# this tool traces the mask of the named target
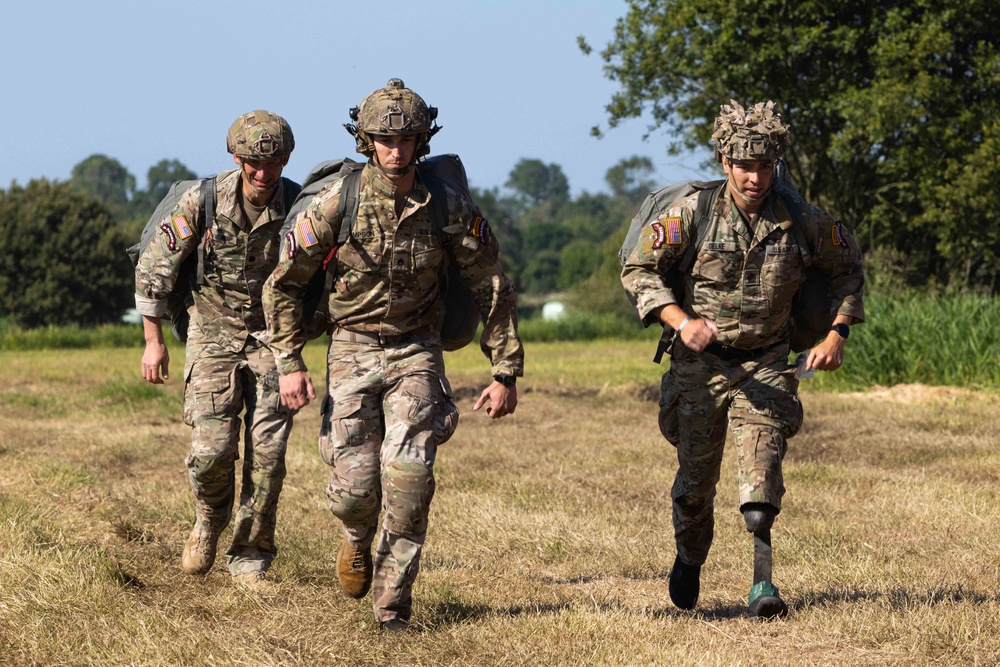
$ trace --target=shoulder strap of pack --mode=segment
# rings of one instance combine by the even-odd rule
[[[791,231],[799,247],[806,269],[812,265],[812,260],[810,251],[806,237],[803,229],[802,212],[795,198],[784,193],[779,189],[775,189],[775,192],[788,212],[792,222]]]
[[[197,256],[196,285],[204,285],[205,249],[206,243],[210,235],[211,226],[214,222],[214,212],[217,200],[216,183],[216,177],[203,179],[200,188],[200,200],[204,218],[204,226],[202,242],[197,246]]]
[[[678,268],[682,273],[686,273],[691,267],[707,236],[711,214],[720,195],[725,188],[725,183],[712,188],[707,188],[699,191],[697,203],[693,216],[695,227],[695,237],[686,249]]]
[[[284,192],[283,192],[286,211],[290,208],[297,197],[302,190],[302,186],[287,178],[282,177],[283,186]]]
[[[422,173],[424,183],[430,194],[430,208],[429,212],[434,223],[435,230],[439,233],[446,227],[449,219],[447,204],[447,196],[442,182],[429,173]]]
[[[338,207],[339,228],[334,246],[323,260],[321,267],[325,275],[324,292],[331,292],[333,285],[335,272],[328,269],[338,250],[347,242],[357,216],[359,201],[360,180],[364,164],[359,164],[356,168],[352,168],[343,178]]]
[[[359,204],[358,199],[362,169],[356,169],[351,171],[344,177],[340,196],[338,213],[340,220],[340,226],[334,251],[346,243],[354,223],[356,221]]]
[[[683,275],[689,270],[698,254],[710,227],[709,222],[716,203],[725,186],[725,181],[720,185],[699,190],[697,202],[693,217],[695,229],[695,236],[686,249],[678,266],[678,272]],[[662,357],[668,351],[673,339],[673,335],[669,336],[661,336],[653,359],[656,364],[661,363]]]

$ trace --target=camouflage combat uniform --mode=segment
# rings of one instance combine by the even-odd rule
[[[790,438],[800,429],[803,416],[794,366],[788,365],[790,322],[793,296],[805,279],[805,266],[786,208],[774,193],[769,194],[752,229],[726,188],[716,202],[705,241],[688,273],[683,276],[683,300],[664,283],[667,271],[679,264],[689,243],[696,237],[693,218],[698,194],[683,198],[646,225],[621,274],[624,287],[636,300],[639,314],[646,325],[657,321],[652,313],[660,307],[681,302],[689,316],[714,321],[719,328],[718,341],[699,354],[674,338],[670,368],[662,380],[659,422],[662,433],[678,450],[679,467],[672,492],[675,533],[679,557],[691,566],[704,564],[712,539],[714,502],[728,423],[733,428],[738,454],[739,504],[767,503],[779,511],[784,490],[780,466]],[[861,252],[849,230],[821,210],[803,204],[802,225],[812,263],[830,277],[831,310],[863,321]]]
[[[374,561],[374,604],[376,620],[410,619],[412,585],[417,574],[434,486],[433,467],[437,448],[453,434],[459,417],[445,373],[439,330],[444,311],[441,277],[445,260],[457,263],[486,321],[480,346],[491,361],[493,375],[521,376],[524,352],[517,334],[516,292],[499,265],[497,243],[474,203],[446,186],[449,223],[440,233],[431,219],[428,190],[418,176],[401,217],[396,218],[393,185],[370,163],[361,174],[358,215],[347,243],[336,252],[337,271],[328,306],[331,321],[335,323],[328,352],[327,394],[323,403],[323,423],[319,445],[322,458],[334,468],[327,494],[332,513],[344,522],[347,538],[355,549],[369,549],[376,535],[380,505],[386,508]],[[303,288],[333,247],[339,229],[338,206],[342,180],[321,191],[315,203],[296,218],[293,231],[287,233],[278,266],[265,288],[264,301],[280,373],[306,370],[300,355],[303,340],[300,302]]]
[[[262,286],[278,259],[281,227],[289,202],[285,202],[282,184],[252,227],[247,221],[238,198],[242,180],[238,169],[218,174],[216,181],[217,200],[215,218],[206,242],[204,284],[193,292],[194,304],[188,332],[185,378],[184,419],[193,429],[192,449],[186,460],[199,521],[221,533],[231,518],[235,489],[235,461],[239,456],[239,432],[245,428],[242,488],[231,547],[226,554],[233,575],[266,571],[275,555],[274,532],[277,503],[285,474],[284,458],[287,438],[292,425],[292,413],[281,404],[274,356],[267,346],[267,333],[260,297]],[[186,192],[142,255],[136,269],[136,306],[140,313],[154,318],[166,315],[166,298],[174,287],[183,260],[203,241],[204,220],[199,201],[198,187]]]

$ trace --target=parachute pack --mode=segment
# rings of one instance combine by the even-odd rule
[[[336,251],[348,241],[357,215],[361,172],[365,164],[346,158],[322,162],[315,166],[304,179],[303,188],[287,215],[282,236],[291,231],[293,218],[312,204],[317,194],[330,184],[343,179],[338,210],[339,226],[334,247],[325,259],[320,270],[312,277],[305,290],[303,314],[307,336],[313,338],[327,331],[330,324],[326,308],[336,273]],[[468,287],[455,264],[447,260],[442,273],[442,287],[445,305],[445,317],[440,331],[443,348],[450,351],[462,348],[472,341],[481,319],[479,310]],[[453,154],[443,154],[426,158],[417,163],[416,168],[431,195],[429,211],[435,231],[443,238],[443,229],[449,222],[444,182],[471,199],[466,172],[460,158]]]
[[[793,351],[801,352],[810,348],[827,335],[837,313],[830,311],[829,292],[829,277],[821,270],[813,265],[808,244],[803,231],[801,209],[806,204],[786,176],[776,174],[774,190],[788,211],[792,222],[791,231],[800,249],[806,270],[806,278],[793,299],[790,346]],[[643,228],[647,223],[658,218],[672,203],[698,192],[698,199],[693,219],[695,224],[696,234],[692,242],[688,245],[680,262],[668,272],[664,279],[665,285],[672,290],[680,306],[684,294],[682,277],[691,267],[700,251],[708,231],[712,211],[718,198],[724,191],[726,180],[696,181],[669,185],[649,194],[631,222],[624,242],[617,256],[623,266],[637,243]],[[665,324],[653,361],[660,364],[663,354],[669,349],[674,337],[674,330]]]
[[[163,224],[169,224],[166,218],[178,205],[182,196],[191,188],[198,187],[200,220],[191,220],[193,228],[202,230],[200,237],[205,238],[204,230],[210,229],[215,217],[216,195],[216,176],[201,179],[185,180],[172,183],[167,193],[157,206],[143,228],[139,242],[125,249],[133,267],[137,266],[140,257]],[[204,284],[205,244],[200,242],[196,251],[187,257],[182,264],[173,291],[167,298],[167,309],[172,331],[179,342],[186,343],[189,320],[188,308],[193,304],[192,292],[194,287]],[[299,191],[297,183],[282,177],[285,201],[290,201],[296,197]]]

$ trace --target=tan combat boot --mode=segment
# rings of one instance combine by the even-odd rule
[[[215,561],[219,533],[212,530],[200,522],[196,523],[184,547],[181,560],[181,568],[185,573],[194,575],[208,573]]]
[[[350,597],[360,599],[366,595],[371,585],[373,576],[373,565],[370,549],[355,550],[345,537],[337,553],[337,572],[339,581],[345,593]]]

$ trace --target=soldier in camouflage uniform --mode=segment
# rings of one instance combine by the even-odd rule
[[[430,191],[415,170],[415,161],[429,152],[429,140],[439,128],[430,124],[438,113],[398,79],[391,79],[386,87],[371,93],[351,115],[356,124],[346,126],[356,139],[358,151],[370,159],[361,172],[357,217],[347,242],[336,251],[336,275],[327,306],[333,329],[328,353],[327,386],[319,447],[322,459],[334,469],[327,493],[332,513],[343,522],[343,540],[337,555],[338,578],[346,594],[357,599],[365,596],[374,578],[374,618],[388,631],[406,630],[411,614],[411,592],[426,535],[429,507],[435,488],[433,469],[437,448],[450,438],[459,417],[444,370],[440,329],[444,311],[441,276],[445,261],[454,262],[472,291],[484,322],[480,346],[491,362],[494,380],[482,393],[473,409],[484,407],[492,419],[514,412],[517,402],[515,378],[523,373],[523,349],[517,334],[515,286],[504,276],[498,258],[498,245],[475,203],[464,193],[445,184],[448,224],[439,232],[431,215]],[[316,396],[300,354],[303,343],[302,298],[305,285],[334,249],[341,222],[338,213],[341,179],[321,190],[312,205],[294,218],[276,269],[264,287],[264,303],[281,379],[281,397],[291,409],[298,409]],[[380,507],[385,508],[381,531],[377,530]],[[373,562],[371,546],[378,536]]]
[[[277,504],[285,473],[285,450],[294,412],[280,402],[277,367],[271,351],[261,304],[261,288],[277,262],[282,223],[297,185],[280,176],[295,143],[291,130],[285,119],[263,110],[240,115],[229,131],[226,144],[238,168],[215,176],[216,200],[214,220],[207,226],[197,185],[183,194],[176,208],[165,217],[158,232],[139,259],[136,269],[136,306],[143,319],[146,344],[141,370],[146,381],[159,384],[167,379],[169,358],[159,319],[167,314],[167,298],[176,287],[183,261],[205,243],[204,283],[194,289],[185,365],[184,421],[193,428],[193,446],[186,461],[196,506],[196,522],[183,551],[181,568],[189,574],[207,574],[215,561],[218,538],[231,519],[235,489],[235,460],[239,458],[240,431],[245,433],[242,489],[230,548],[227,552],[229,571],[243,583],[259,584],[276,554],[274,535]]]
[[[675,293],[667,273],[677,267],[696,234],[694,216],[698,195],[686,196],[646,223],[638,242],[624,266],[621,278],[645,325],[658,322],[674,330],[670,368],[662,381],[659,422],[663,435],[677,450],[679,466],[672,491],[677,556],[669,578],[669,593],[674,604],[683,609],[693,609],[699,593],[700,568],[706,559],[713,536],[714,502],[728,424],[732,429],[738,454],[739,504],[755,543],[754,582],[749,598],[750,616],[768,618],[788,613],[771,579],[770,530],[784,495],[781,465],[788,441],[800,428],[803,417],[795,366],[788,363],[792,300],[805,278],[805,260],[790,225],[794,224],[782,200],[771,188],[773,172],[787,145],[787,129],[769,101],[745,109],[735,102],[723,106],[712,138],[727,178],[710,214],[707,234],[689,270],[680,277],[681,294]],[[828,335],[808,353],[804,368],[833,371],[841,366],[850,324],[863,321],[861,252],[849,229],[828,214],[801,202],[802,230],[813,264],[829,277],[830,313],[837,313]]]

